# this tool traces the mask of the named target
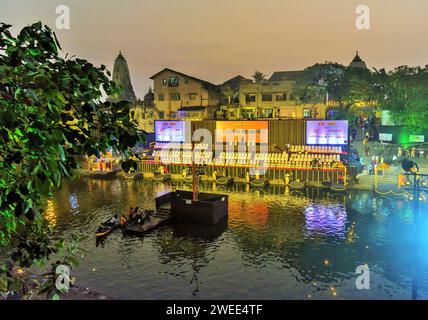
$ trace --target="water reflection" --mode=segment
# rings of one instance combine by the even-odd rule
[[[305,227],[305,233],[308,237],[321,236],[330,236],[342,239],[346,237],[346,224],[347,218],[346,209],[343,205],[337,204],[311,203],[305,207],[304,213],[306,222]],[[353,235],[349,238],[353,239]]]
[[[363,192],[344,194],[331,193],[317,189],[308,189],[304,193],[273,185],[265,190],[253,190],[244,185],[236,185],[220,191],[229,193],[229,218],[222,224],[210,227],[190,224],[175,224],[167,225],[143,238],[125,235],[119,229],[96,246],[94,233],[99,223],[115,213],[126,213],[131,205],[153,209],[156,194],[175,188],[191,189],[181,183],[166,185],[143,180],[134,182],[115,180],[111,181],[81,180],[66,184],[55,196],[46,213],[46,219],[67,236],[76,230],[89,236],[84,245],[88,252],[80,267],[75,272],[81,283],[117,298],[159,299],[264,298],[278,299],[289,298],[353,298],[362,299],[385,298],[411,298],[414,242],[411,206],[409,202],[400,199],[376,198],[370,193]],[[367,264],[371,271],[371,290],[356,290],[355,285],[355,268],[361,264]],[[428,298],[427,270],[428,262],[425,255],[420,255],[418,279],[418,296]],[[427,234],[427,217],[420,215],[420,235]],[[424,253],[428,248],[427,237],[421,235],[419,251]],[[219,193],[220,187],[204,183],[203,190],[215,188]]]

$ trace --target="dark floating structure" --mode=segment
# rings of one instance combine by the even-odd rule
[[[228,186],[233,185],[234,181],[235,180],[231,177],[221,176],[223,177],[217,177],[216,180],[216,184],[224,186]]]
[[[194,222],[213,225],[228,217],[228,196],[222,194],[200,193],[199,192],[197,201],[194,198],[194,192],[179,190],[177,191],[168,193],[157,198],[156,199],[156,207],[163,208],[169,203],[172,217],[176,222],[184,221],[189,222]]]
[[[135,221],[130,223],[126,226],[125,231],[131,233],[135,234],[144,235],[158,228],[163,225],[171,219],[171,211],[167,206],[162,208],[157,208],[156,212],[152,215],[149,219],[142,222]]]
[[[144,235],[160,227],[168,222],[173,221],[178,223],[188,222],[208,225],[227,224],[228,208],[228,195],[204,193],[198,194],[198,200],[194,200],[194,193],[189,191],[184,191],[181,190],[167,193],[156,198],[156,212],[143,222],[136,221],[127,225],[125,231],[133,234]]]

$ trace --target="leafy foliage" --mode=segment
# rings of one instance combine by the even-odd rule
[[[423,68],[419,67],[415,67],[401,66],[389,72],[383,70],[375,71],[376,82],[375,91],[379,104],[382,109],[389,110],[392,117],[397,123],[404,125],[411,129],[424,129],[428,128],[428,65]]]
[[[55,35],[50,29],[39,22],[24,28],[15,37],[9,32],[10,25],[0,23],[0,245],[12,245],[17,248],[12,257],[13,261],[24,267],[28,267],[58,252],[58,239],[53,238],[45,225],[41,214],[48,198],[55,187],[60,187],[63,177],[71,177],[78,166],[75,155],[99,155],[100,151],[105,152],[109,148],[128,154],[130,150],[142,136],[130,114],[130,107],[127,102],[111,103],[101,101],[104,92],[108,96],[119,95],[120,89],[109,78],[110,74],[103,65],[99,69],[84,59],[61,57],[59,53],[61,48]]]
[[[350,117],[351,108],[355,106],[358,102],[365,101],[370,101],[376,96],[373,90],[374,80],[372,73],[368,69],[352,68],[348,68],[337,63],[327,62],[320,64],[316,64],[305,69],[302,75],[297,81],[296,88],[294,93],[303,103],[322,103],[328,99],[337,103],[339,108],[339,115],[342,119]]]
[[[260,83],[267,80],[267,75],[262,72],[256,70],[252,76],[254,80],[256,83]]]

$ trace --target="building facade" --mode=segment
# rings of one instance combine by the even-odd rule
[[[166,68],[151,77],[154,82],[154,102],[159,112],[160,119],[175,119],[179,118],[193,120],[200,120],[210,118],[214,118],[220,104],[222,96],[219,87],[211,83],[171,69]]]
[[[283,71],[279,72],[274,72],[268,81],[260,82],[249,82],[241,84],[239,92],[239,98],[241,110],[241,117],[245,119],[268,118],[297,118],[302,119],[307,118],[324,119],[325,115],[326,107],[324,103],[314,104],[303,104],[297,99],[293,95],[297,78],[301,75],[303,71]]]

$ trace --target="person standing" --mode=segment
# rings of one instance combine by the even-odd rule
[[[355,128],[353,128],[351,132],[352,137],[352,141],[354,142],[356,138],[357,132]]]
[[[365,156],[369,156],[369,147],[368,140],[366,137],[363,141],[364,150]]]

